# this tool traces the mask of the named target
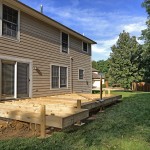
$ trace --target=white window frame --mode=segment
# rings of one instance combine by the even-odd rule
[[[69,81],[68,74],[68,66],[64,65],[56,64],[50,64],[50,90],[55,90],[60,89],[58,90],[64,89],[68,89],[68,79]],[[59,68],[59,87],[57,88],[52,88],[52,66],[58,66]],[[67,82],[66,87],[60,87],[60,67],[66,67],[67,69]]]
[[[0,37],[1,37],[12,40],[20,42],[20,9],[17,8],[10,4],[9,4],[6,2],[2,0],[0,0]],[[3,15],[3,4],[9,7],[18,11],[18,25],[17,38],[15,39],[16,38],[12,38],[8,36],[2,35],[2,29]]]
[[[32,84],[33,78],[32,80],[33,76],[32,78],[33,70],[32,72],[33,68],[32,70],[33,66],[33,61],[29,59],[20,58],[16,57],[0,55],[0,98],[1,100],[2,89],[1,87],[2,83],[1,85],[2,81],[2,73],[1,68],[2,70],[1,65],[1,61],[4,60],[13,61],[17,62],[15,64],[15,75],[14,79],[15,77],[14,90],[14,99],[17,99],[17,63],[25,63],[29,64],[29,80],[30,78],[29,87],[29,97],[32,98],[32,88],[33,84],[32,86],[33,82]]]
[[[78,68],[78,80],[81,81],[85,81],[85,69],[81,68]],[[79,79],[79,70],[83,70],[83,79]]]
[[[64,54],[70,54],[70,35],[67,33],[63,31],[60,31],[60,52]],[[68,35],[68,52],[66,53],[62,51],[62,33],[64,33]]]
[[[88,53],[89,50],[88,49],[88,43],[83,41],[82,42],[82,50],[84,53]],[[85,43],[87,44],[87,51],[84,51],[83,46],[84,42]]]

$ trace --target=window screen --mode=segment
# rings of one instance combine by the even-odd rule
[[[62,52],[68,53],[68,34],[62,32]]]
[[[17,63],[17,97],[19,98],[24,97],[28,97],[29,95],[29,64],[23,63]]]
[[[79,70],[79,79],[84,79],[84,70],[80,69]]]
[[[5,5],[3,5],[3,17],[2,30],[2,34],[10,37],[17,38],[18,24],[18,11],[15,10]]]
[[[2,62],[2,97],[14,97],[14,71],[15,65],[12,61],[12,63],[10,62],[11,63],[7,62]]]
[[[60,67],[60,87],[67,87],[67,68],[65,67]]]
[[[88,44],[84,42],[83,43],[83,51],[88,52]]]
[[[59,88],[59,67],[57,66],[52,66],[52,88]]]

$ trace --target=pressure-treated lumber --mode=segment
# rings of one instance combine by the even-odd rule
[[[0,117],[8,118],[37,124],[41,124],[41,136],[44,137],[45,135],[44,131],[45,131],[44,127],[47,126],[59,128],[65,128],[78,122],[89,117],[89,111],[91,111],[101,107],[104,107],[113,103],[117,102],[123,96],[119,96],[105,97],[103,102],[99,102],[100,98],[99,94],[79,94],[83,96],[79,96],[78,94],[72,94],[73,98],[72,100],[71,98],[71,94],[58,96],[51,98],[51,96],[48,97],[20,100],[8,102],[0,103]],[[40,105],[44,106],[43,110]],[[45,122],[44,120],[45,117]]]
[[[41,105],[41,112],[40,113],[41,117],[40,115],[41,121],[40,119],[41,123],[40,121],[41,129],[41,137],[44,138],[45,138],[46,134],[46,114],[45,105]]]
[[[80,109],[81,109],[81,100],[77,100],[77,108]]]
[[[81,100],[77,100],[77,109],[81,109]],[[81,120],[78,120],[76,124],[76,125],[80,126],[81,124]]]
[[[103,97],[102,96],[102,91],[103,93],[102,86],[102,75],[100,75],[100,99],[101,101]]]

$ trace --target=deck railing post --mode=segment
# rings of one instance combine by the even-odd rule
[[[103,93],[102,88],[102,75],[100,75],[100,100],[102,100],[102,91]]]
[[[108,95],[110,95],[110,89],[108,89]]]
[[[41,117],[40,115],[41,121],[40,125],[41,127],[41,138],[45,138],[46,136],[46,112],[45,105],[41,105],[41,112],[40,113]]]
[[[81,109],[81,100],[77,100],[77,109]],[[77,121],[78,122],[74,125],[81,126],[82,125],[81,120]]]
[[[107,96],[106,95],[106,91],[104,89],[103,93],[103,97]]]
[[[77,108],[80,109],[81,109],[81,100],[77,100]]]

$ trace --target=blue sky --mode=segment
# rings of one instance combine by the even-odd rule
[[[147,18],[147,14],[144,8],[141,7],[141,3],[145,0],[19,0],[26,4],[39,11],[41,3],[44,7],[44,14],[67,26],[88,37],[96,41],[98,44],[92,47],[93,52],[92,53],[92,60],[100,60],[104,59],[104,60],[108,58],[111,51],[110,47],[115,44],[118,38],[119,33],[120,33],[124,30],[128,32],[132,35],[139,37],[141,33],[141,30],[145,29],[146,27],[145,23]]]

